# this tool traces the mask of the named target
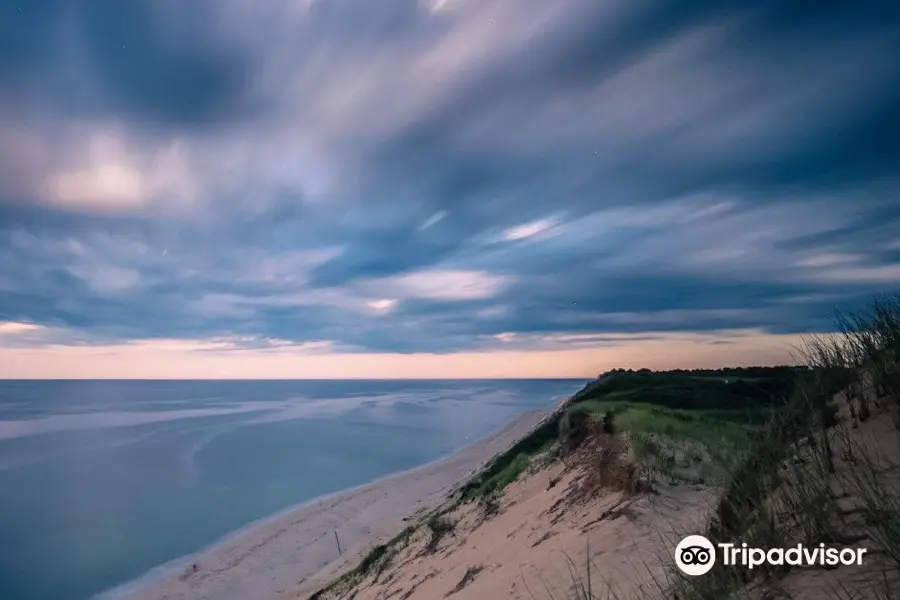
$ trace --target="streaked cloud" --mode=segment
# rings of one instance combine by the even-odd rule
[[[554,218],[545,218],[516,226],[506,229],[503,233],[503,238],[508,241],[516,241],[532,237],[550,229],[557,224],[558,220]]]
[[[15,335],[38,331],[42,329],[40,326],[30,323],[8,322],[0,322],[0,335]]]
[[[376,311],[387,312],[393,309],[397,305],[397,300],[393,299],[384,298],[380,299],[374,300],[368,302],[368,305]]]
[[[447,211],[440,211],[435,213],[424,221],[419,227],[419,231],[423,231],[435,225],[444,219],[447,215]]]
[[[444,301],[459,301],[489,299],[496,296],[508,282],[508,278],[477,270],[443,269],[438,268],[413,272],[368,282],[365,287],[393,290],[395,296],[417,299]]]

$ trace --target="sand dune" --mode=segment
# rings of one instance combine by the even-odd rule
[[[871,526],[872,509],[894,505],[863,499],[858,473],[870,473],[875,489],[897,499],[900,488],[900,456],[894,416],[885,410],[858,420],[841,393],[833,405],[838,411],[838,424],[819,433],[832,440],[830,447],[807,437],[797,439],[774,469],[780,472],[780,484],[751,506],[753,513],[774,520],[781,535],[769,538],[778,547],[792,546],[827,509],[830,546],[867,548],[871,554],[863,565],[797,568],[779,573],[721,565],[701,586],[684,577],[673,577],[675,545],[688,534],[710,535],[710,526],[721,517],[719,501],[732,489],[646,479],[645,472],[637,469],[625,435],[606,432],[598,421],[591,422],[588,437],[560,455],[552,453],[533,459],[530,469],[494,498],[482,495],[469,502],[455,496],[421,520],[362,565],[319,588],[301,584],[287,596],[293,600],[486,600],[541,600],[601,598],[640,599],[731,597],[753,599],[782,597],[875,600],[885,598],[885,585],[895,591],[900,583],[879,529]],[[813,453],[829,453],[833,469],[815,465]],[[816,489],[832,490],[832,494],[812,505]],[[587,596],[583,588],[590,580],[594,595]],[[738,535],[756,535],[745,528]]]
[[[426,527],[392,560],[389,568],[379,575],[369,577],[354,588],[354,600],[382,600],[388,598],[408,600],[433,600],[451,597],[455,600],[509,599],[514,600],[550,600],[547,588],[558,598],[567,597],[574,580],[583,578],[589,552],[592,572],[598,586],[612,586],[626,597],[650,598],[658,591],[654,579],[665,580],[663,569],[671,563],[671,550],[667,541],[684,530],[697,531],[703,524],[715,495],[703,487],[666,488],[657,493],[624,498],[621,492],[609,493],[580,505],[570,505],[571,488],[582,474],[575,471],[564,473],[562,464],[558,463],[509,485],[495,515],[486,519],[477,503],[466,504],[444,516],[455,525],[437,547],[431,548]],[[309,596],[304,588],[289,596],[293,599],[306,600]],[[330,600],[345,596],[341,593],[324,596]]]
[[[186,568],[119,597],[137,600],[238,600],[278,598],[320,578],[310,579],[316,572],[322,577],[358,561],[361,553],[381,538],[394,533],[402,526],[404,519],[419,510],[440,503],[455,486],[495,455],[523,436],[547,415],[541,411],[532,411],[522,415],[491,437],[469,446],[447,459],[358,488],[293,510],[269,520],[215,546],[195,558]],[[338,531],[344,554],[339,558],[334,535]]]

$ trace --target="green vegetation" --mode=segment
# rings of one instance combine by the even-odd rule
[[[464,485],[459,491],[460,500],[466,501],[478,498],[486,498],[501,491],[510,483],[516,480],[530,465],[533,457],[550,449],[558,438],[558,415],[541,424],[529,435],[524,437],[507,450],[496,457],[477,475]]]
[[[690,411],[665,408],[647,404],[631,404],[610,409],[615,430],[626,434],[632,445],[634,457],[638,463],[674,480],[695,483],[721,483],[744,456],[750,440],[758,429],[749,423],[722,419],[700,411]]]
[[[425,550],[429,554],[434,552],[438,547],[442,539],[447,535],[453,532],[455,525],[450,519],[440,515],[434,515],[426,521],[427,527],[430,533],[430,538]]]
[[[460,489],[461,501],[490,499],[527,471],[536,456],[552,450],[559,442],[579,433],[580,425],[573,428],[573,420],[581,423],[585,415],[598,419],[610,414],[612,428],[629,434],[636,457],[658,472],[676,480],[696,482],[719,481],[741,458],[754,432],[763,424],[773,408],[783,405],[791,393],[798,373],[806,370],[800,367],[754,367],[737,369],[654,372],[644,369],[637,371],[613,370],[586,386],[573,396],[565,408],[546,421],[531,434],[494,459],[483,471]]]
[[[790,395],[801,367],[755,367],[744,369],[730,369],[714,371],[681,371],[653,372],[645,369],[638,371],[614,370],[588,385],[572,398],[574,404],[592,400],[615,402],[645,403],[675,409],[701,410],[725,419],[758,420],[764,418],[771,407],[781,404]]]
[[[378,576],[390,565],[391,561],[398,552],[409,543],[416,530],[413,525],[405,528],[402,532],[384,544],[373,547],[361,560],[358,566],[310,596],[309,600],[321,600],[331,593],[338,593],[351,588],[367,576],[371,575]]]
[[[385,544],[375,546],[363,559],[358,567],[359,574],[363,576],[367,575],[371,572],[381,570],[386,562],[385,558],[389,555],[389,546]]]

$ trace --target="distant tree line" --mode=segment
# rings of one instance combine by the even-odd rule
[[[775,367],[744,367],[717,369],[672,370],[655,372],[648,369],[614,369],[602,375],[575,395],[573,402],[592,400],[619,401],[650,403],[677,409],[686,409],[740,411],[757,411],[785,401],[793,391],[800,373],[806,372],[806,367],[779,366]]]

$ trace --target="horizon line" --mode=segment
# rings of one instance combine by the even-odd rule
[[[539,376],[531,377],[511,376],[477,377],[464,376],[454,377],[362,377],[354,376],[336,377],[193,377],[0,377],[0,382],[31,381],[224,381],[462,381],[509,380],[592,380],[617,369],[634,372],[640,371],[644,368],[623,368],[615,367],[592,375],[576,376]],[[802,368],[807,365],[797,364],[753,364],[725,367],[692,368],[680,367],[664,369],[645,368],[653,373],[663,373],[681,371],[689,372],[704,371],[712,372],[716,371],[745,369]]]

